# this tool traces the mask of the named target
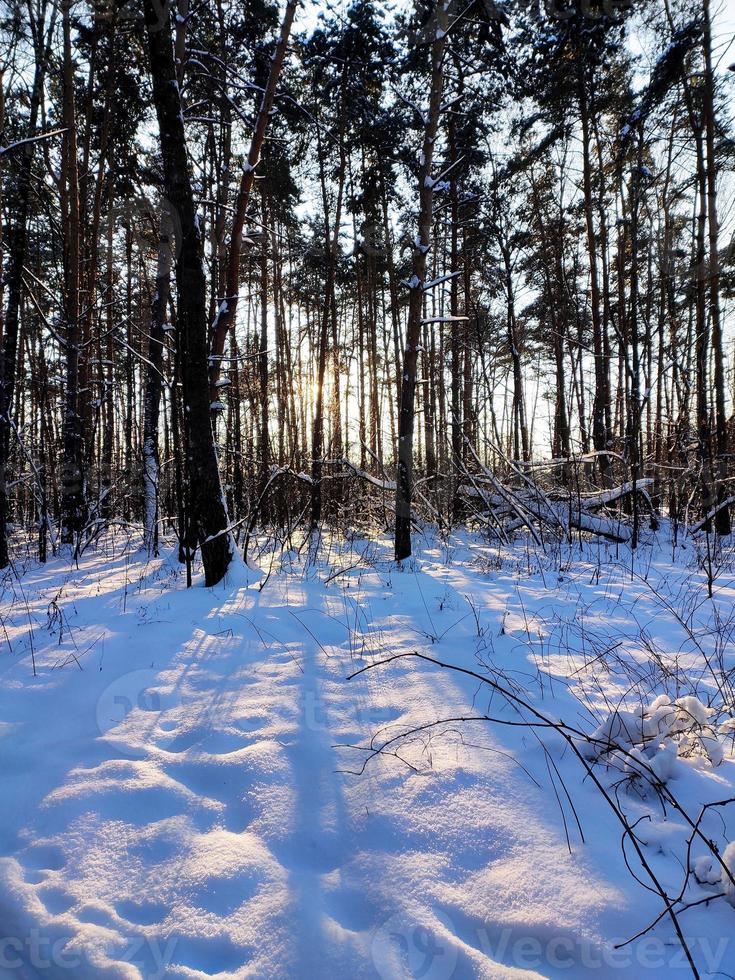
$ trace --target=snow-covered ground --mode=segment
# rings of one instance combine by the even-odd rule
[[[669,915],[638,940],[617,949],[666,910],[640,860],[613,806],[615,800],[635,832],[644,860],[666,893],[677,898],[681,928],[702,977],[735,974],[735,896],[705,841],[724,852],[735,832],[735,775],[731,733],[735,577],[722,569],[710,601],[692,550],[649,543],[632,562],[629,550],[601,544],[555,546],[543,558],[522,542],[510,550],[466,536],[416,541],[417,556],[398,571],[387,539],[326,542],[315,564],[294,552],[260,557],[261,570],[239,568],[225,587],[188,589],[172,556],[146,563],[139,553],[85,555],[77,568],[58,560],[7,577],[0,607],[0,976],[18,978],[155,977],[357,978],[664,977],[692,975]],[[529,705],[520,709],[480,679],[410,656],[348,676],[397,654],[414,652],[485,676]],[[628,755],[565,738],[539,718],[630,745]],[[658,792],[636,769],[636,759],[662,779]]]

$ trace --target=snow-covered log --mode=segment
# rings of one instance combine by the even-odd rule
[[[689,528],[689,534],[695,534],[702,530],[707,522],[712,520],[720,510],[735,504],[735,495],[731,495],[721,502],[715,507],[710,510],[704,518]]]
[[[612,488],[595,494],[581,496],[581,507],[586,510],[608,505],[634,492],[641,492],[648,498],[647,489],[654,484],[653,479],[646,478],[634,482],[628,482],[616,488]]]
[[[513,491],[503,487],[503,494],[486,492],[482,488],[464,485],[459,488],[461,493],[475,498],[481,497],[488,508],[495,511],[498,517],[511,516],[528,525],[528,514],[538,522],[557,530],[562,529],[567,533],[572,528],[604,537],[610,540],[623,543],[630,539],[630,531],[622,522],[589,513],[593,506],[584,506],[580,508],[574,498],[570,501],[551,500],[527,491]]]

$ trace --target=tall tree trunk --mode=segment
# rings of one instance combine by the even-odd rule
[[[164,329],[170,288],[173,224],[165,201],[161,212],[154,297],[151,304],[151,320],[144,404],[143,445],[144,523],[144,546],[150,556],[158,554],[159,472],[159,417],[162,386],[163,348],[165,333]]]
[[[440,115],[443,83],[443,61],[446,47],[447,9],[441,2],[436,5],[437,21],[431,54],[432,68],[429,99],[419,173],[419,207],[418,230],[413,249],[408,318],[402,372],[396,494],[395,559],[399,561],[411,556],[411,506],[413,487],[413,456],[414,410],[417,360],[420,343],[422,314],[427,262],[432,227],[433,181],[431,174]]]
[[[343,136],[344,132],[344,99],[340,99],[340,129],[339,142],[340,162],[334,224],[330,233],[326,167],[322,146],[321,131],[317,128],[317,142],[322,203],[324,218],[324,231],[326,274],[325,288],[318,340],[317,373],[315,384],[315,404],[312,431],[312,445],[311,526],[314,530],[321,520],[324,437],[324,386],[328,353],[330,324],[333,323],[337,264],[339,252],[339,237],[346,170],[346,160]]]
[[[144,4],[154,104],[158,121],[166,195],[179,223],[178,253],[176,258],[177,306],[177,343],[180,355],[187,461],[185,502],[193,540],[185,543],[200,545],[206,585],[213,585],[222,579],[233,556],[233,546],[228,529],[228,519],[220,481],[210,419],[206,305],[206,286],[202,263],[202,246],[188,166],[184,127],[173,53],[171,25],[167,16],[161,25],[155,0],[144,0]]]
[[[260,470],[258,496],[259,500],[269,480],[270,456],[269,429],[269,387],[268,364],[268,316],[269,282],[268,272],[269,256],[269,219],[266,194],[262,195],[262,226],[260,268],[260,340],[258,354],[259,402],[260,406],[259,435],[258,441]],[[267,501],[263,498],[261,502],[261,520],[266,521],[268,517]]]
[[[698,209],[696,223],[694,275],[696,322],[696,332],[695,343],[697,424],[704,514],[711,510],[715,499],[712,474],[712,460],[711,427],[708,392],[709,331],[707,322],[705,269],[706,257],[705,241],[707,216],[706,167],[701,127],[695,131],[695,148],[696,152]],[[706,519],[705,528],[710,531],[711,521]]]
[[[5,568],[9,563],[7,532],[9,505],[7,482],[11,438],[11,419],[16,373],[19,322],[23,284],[23,269],[26,258],[31,179],[35,143],[31,141],[18,148],[19,159],[15,191],[12,198],[10,233],[8,237],[8,265],[4,283],[7,294],[6,315],[0,331],[0,568]],[[45,22],[47,3],[40,4],[38,19],[33,30],[35,63],[30,99],[26,139],[35,137],[49,51],[49,41],[56,17],[55,7],[52,11],[50,31],[45,35]],[[8,165],[0,161],[0,168]]]
[[[639,248],[640,244],[639,225],[641,202],[641,187],[644,139],[642,126],[638,138],[638,147],[636,161],[631,183],[631,254],[629,336],[631,354],[630,407],[628,414],[629,438],[629,447],[631,467],[633,523],[631,545],[633,549],[637,548],[639,535],[639,516],[636,486],[640,476],[640,465],[642,444],[641,425],[641,389],[639,339]]]
[[[463,366],[460,349],[460,328],[465,325],[459,320],[459,286],[458,277],[454,275],[450,284],[450,313],[454,318],[451,323],[450,345],[451,355],[451,416],[452,482],[451,515],[453,521],[458,521],[461,514],[461,498],[459,490],[462,477],[463,435],[462,403],[461,399]],[[459,209],[456,171],[453,170],[450,185],[450,274],[459,272]],[[457,158],[456,129],[454,119],[451,118],[448,126],[449,140],[449,158],[450,166],[456,165]]]
[[[381,189],[380,200],[382,213],[385,245],[385,253],[388,278],[392,334],[394,355],[397,368],[395,372],[396,399],[395,404],[399,406],[401,397],[401,373],[399,367],[402,357],[400,335],[400,308],[390,223],[388,212],[388,198],[384,176],[381,169],[380,181]],[[395,438],[394,430],[391,437]]]
[[[215,319],[211,341],[209,374],[211,402],[217,401],[217,386],[227,333],[235,321],[239,292],[240,258],[245,218],[255,177],[255,171],[259,162],[271,111],[286,52],[298,0],[288,0],[285,11],[279,39],[272,57],[269,75],[262,99],[246,163],[241,178],[231,233],[227,267],[226,294],[219,298],[219,306]]]
[[[472,259],[469,249],[467,228],[465,228],[463,244],[464,258],[464,305],[465,315],[469,318],[465,321],[463,333],[464,357],[463,382],[463,431],[462,462],[465,467],[471,454],[472,445],[475,441],[474,423],[475,415],[473,408],[473,364],[471,340],[473,329],[470,318],[477,319],[477,311],[473,310],[471,295],[471,279]]]
[[[125,352],[124,357],[125,405],[123,431],[123,443],[125,458],[126,491],[124,497],[124,517],[129,520],[132,516],[133,490],[137,468],[134,447],[134,417],[135,413],[134,390],[135,376],[133,354],[133,284],[132,263],[133,241],[131,218],[125,228]]]
[[[522,369],[515,306],[515,289],[513,277],[513,271],[509,246],[505,244],[501,246],[505,268],[505,279],[507,303],[507,328],[508,344],[511,356],[513,381],[514,452],[516,459],[522,458],[525,463],[530,460],[529,436],[527,423]]]
[[[84,526],[86,518],[85,507],[84,450],[83,427],[80,409],[79,374],[80,340],[80,209],[74,86],[74,68],[72,58],[70,12],[71,0],[62,0],[63,41],[63,114],[65,129],[63,148],[65,287],[66,353],[66,382],[62,484],[62,542],[71,543]]]
[[[603,487],[610,485],[609,460],[604,451],[608,448],[609,435],[605,422],[609,407],[609,383],[603,338],[603,326],[601,314],[601,298],[598,268],[598,244],[594,224],[594,209],[591,166],[590,110],[586,79],[581,68],[579,74],[579,103],[582,133],[583,192],[589,262],[592,318],[595,387],[592,410],[592,432],[594,448],[600,454],[598,459]]]
[[[709,299],[714,367],[715,421],[715,448],[717,483],[715,500],[719,508],[715,517],[715,529],[719,535],[729,535],[731,530],[730,511],[723,503],[727,496],[727,464],[728,444],[727,421],[725,402],[725,373],[722,324],[720,302],[720,276],[718,246],[717,179],[717,167],[715,149],[715,79],[712,62],[712,48],[710,10],[710,0],[704,0],[704,37],[703,41],[705,65],[704,109],[706,154],[707,162],[707,199],[709,254],[708,276],[709,284]],[[704,268],[698,274],[704,275]]]
[[[113,362],[114,350],[114,266],[113,246],[114,218],[112,208],[108,216],[107,243],[106,323],[104,355],[104,359],[101,335],[98,344],[100,367],[100,374],[103,385],[102,404],[103,427],[100,465],[101,475],[100,488],[101,508],[101,516],[108,517],[112,511],[111,501],[113,474],[114,437],[114,366]]]

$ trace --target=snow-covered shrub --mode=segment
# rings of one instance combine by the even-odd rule
[[[627,755],[623,754],[623,767],[625,772],[633,777],[653,778],[660,783],[665,784],[674,774],[678,751],[677,745],[671,738],[657,744],[651,743],[645,749],[634,746],[629,750]]]
[[[673,700],[666,695],[660,695],[648,706],[643,705],[632,709],[619,709],[611,712],[590,737],[579,746],[585,757],[592,761],[602,760],[617,765],[627,774],[634,778],[646,778],[650,781],[665,784],[675,773],[677,758],[705,758],[713,766],[721,765],[724,757],[724,746],[711,721],[715,711],[693,696],[686,696]]]
[[[723,862],[733,878],[735,878],[735,842],[731,842],[727,847],[723,855]],[[728,876],[724,875],[721,876],[725,879],[724,886],[726,897],[729,903],[735,907],[735,886]]]
[[[731,842],[727,847],[722,855],[722,863],[712,854],[706,854],[695,859],[692,865],[692,870],[698,882],[704,885],[715,885],[720,884],[728,902],[735,907],[735,885],[729,876],[735,877],[735,842]],[[729,871],[729,875],[723,871],[723,865]]]
[[[701,884],[716,884],[722,880],[722,867],[712,854],[707,854],[699,857],[693,862],[692,870],[697,880]]]

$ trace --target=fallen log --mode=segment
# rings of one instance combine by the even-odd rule
[[[695,534],[702,530],[707,522],[712,520],[720,510],[735,504],[735,495],[727,497],[716,506],[710,510],[704,518],[695,524],[690,526],[688,530],[688,534]]]
[[[630,539],[631,533],[625,524],[616,520],[589,513],[586,509],[577,507],[569,497],[566,501],[549,501],[539,497],[533,497],[528,491],[518,494],[520,506],[538,520],[556,530],[561,529],[568,535],[571,528],[594,534],[615,542],[624,543]],[[480,488],[462,486],[459,491],[471,496],[481,496],[488,507],[510,516],[516,513],[516,508],[508,506],[507,500],[498,494],[487,493]]]
[[[649,478],[645,478],[634,482],[629,482],[621,485],[621,486],[593,494],[586,494],[581,496],[581,504],[584,509],[591,509],[609,504],[626,496],[634,492],[639,492],[651,502],[647,492],[647,488],[653,486],[654,480]]]

